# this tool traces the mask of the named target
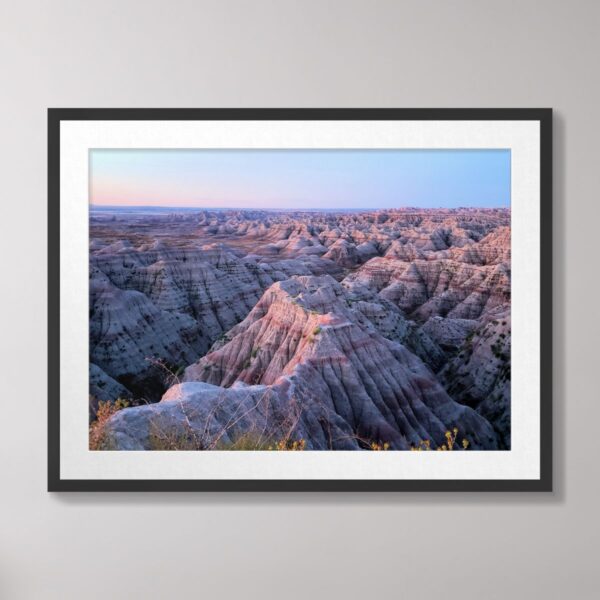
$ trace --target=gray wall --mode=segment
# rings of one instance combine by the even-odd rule
[[[33,2],[0,1],[0,189],[2,196],[0,225],[3,277],[0,318],[2,399],[0,438],[0,597],[8,599],[168,598],[173,597],[235,598],[574,598],[598,597],[598,458],[600,398],[597,388],[598,286],[595,246],[598,240],[598,150],[600,89],[598,79],[600,4],[593,1],[547,2],[421,1],[407,2],[289,2],[159,1]],[[549,495],[518,494],[288,495],[46,494],[46,259],[46,108],[50,106],[221,106],[441,107],[546,106],[555,107],[555,429],[556,493]]]

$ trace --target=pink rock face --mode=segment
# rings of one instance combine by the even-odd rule
[[[290,414],[294,414],[294,437],[304,439],[309,449],[360,449],[372,442],[389,443],[392,449],[408,449],[426,438],[436,445],[445,442],[445,431],[457,427],[474,448],[491,449],[510,447],[510,212],[506,210],[402,210],[356,213],[272,213],[261,211],[200,211],[194,214],[91,219],[90,283],[90,350],[95,393],[157,400],[171,384],[161,402],[123,410],[111,420],[114,445],[126,449],[152,448],[150,432],[156,421],[174,432],[189,422],[206,436],[201,447],[214,450],[217,438],[230,441],[259,426],[275,440],[289,430]],[[236,424],[223,433],[232,419]]]
[[[468,426],[475,447],[494,447],[494,435],[489,424],[475,413],[452,401],[427,367],[401,344],[386,340],[360,310],[348,307],[346,291],[330,276],[318,277],[299,277],[275,284],[266,292],[247,318],[230,332],[231,341],[186,369],[183,382],[201,381],[226,388],[240,382],[250,385],[277,386],[290,382],[296,398],[306,411],[301,420],[305,429],[321,413],[334,417],[335,431],[331,439],[320,438],[320,445],[311,431],[310,445],[318,449],[338,448],[338,439],[343,439],[342,447],[346,448],[350,440],[384,440],[397,449],[407,449],[425,439],[443,443],[445,430],[456,426],[463,429]]]

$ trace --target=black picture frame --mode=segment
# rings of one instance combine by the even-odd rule
[[[187,491],[340,492],[445,492],[449,491],[510,492],[552,491],[552,142],[552,108],[402,109],[258,108],[254,109],[186,108],[49,108],[48,113],[48,491]],[[540,293],[540,478],[535,480],[228,480],[77,480],[61,479],[60,472],[60,236],[60,123],[68,120],[178,120],[399,120],[540,121]]]

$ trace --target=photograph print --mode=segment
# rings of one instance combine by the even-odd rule
[[[90,150],[89,441],[91,450],[198,451],[438,451],[509,450],[511,445],[511,257],[510,150]]]

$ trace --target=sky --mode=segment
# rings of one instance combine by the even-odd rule
[[[92,205],[288,209],[376,209],[402,207],[444,208],[461,207],[510,207],[510,150],[193,150],[92,149],[90,153],[90,201]]]

